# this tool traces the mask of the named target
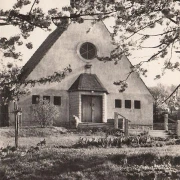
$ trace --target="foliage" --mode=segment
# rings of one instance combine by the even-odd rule
[[[24,81],[20,80],[20,76],[22,71],[21,68],[18,67],[13,65],[12,63],[8,63],[7,66],[6,66],[2,64],[3,68],[3,69],[0,73],[0,97],[2,100],[0,101],[0,105],[5,105],[14,100],[17,101],[23,96],[29,94],[29,87],[32,87],[36,85],[34,84],[41,84],[57,82],[61,82],[68,74],[72,72],[71,66],[69,66],[62,71],[58,72],[53,72],[55,73],[50,76],[41,78],[34,80],[26,80]]]
[[[42,127],[52,126],[54,121],[60,114],[58,109],[57,106],[56,106],[52,104],[47,100],[42,100],[40,99],[38,104],[32,105],[32,113],[34,121],[37,121],[41,126]]]
[[[179,101],[180,97],[177,91],[170,97],[169,97],[171,93],[172,93],[175,88],[176,87],[172,85],[170,86],[166,86],[162,84],[158,84],[157,86],[153,87],[151,87],[149,88],[156,101],[157,110],[160,112],[164,112],[164,111],[168,112],[172,114],[172,111],[177,110],[179,107]]]
[[[151,87],[149,87],[149,89],[155,100],[154,107],[154,122],[163,122],[164,120],[164,113],[168,113],[169,118],[174,119],[172,120],[177,120],[177,117],[180,106],[179,102],[180,98],[179,92],[178,88],[173,85],[169,86],[166,86],[162,84],[157,84],[157,86]]]
[[[38,0],[17,0],[13,7],[6,11],[1,8],[0,13],[1,21],[0,26],[15,26],[19,28],[22,33],[9,38],[3,37],[0,38],[0,47],[5,57],[11,57],[15,59],[20,59],[21,53],[16,51],[16,46],[20,46],[24,44],[22,39],[27,39],[36,28],[40,28],[49,31],[52,23],[54,24],[62,29],[62,33],[66,30],[70,23],[83,23],[86,16],[96,16],[92,25],[101,20],[105,20],[111,17],[114,17],[113,34],[113,44],[116,46],[109,57],[96,57],[102,61],[114,61],[116,65],[121,59],[122,55],[130,55],[132,50],[136,50],[140,51],[148,48],[152,49],[152,54],[146,59],[132,66],[132,69],[127,78],[114,83],[120,86],[120,92],[124,91],[128,86],[126,80],[133,72],[138,72],[139,74],[146,75],[147,71],[143,66],[143,64],[162,58],[164,62],[163,69],[180,70],[179,62],[171,62],[172,56],[172,50],[178,48],[179,34],[179,20],[180,22],[179,13],[179,1],[177,0],[172,1],[166,0],[147,1],[145,0],[127,0],[123,1],[107,0],[109,1],[101,0],[90,1],[82,0],[71,0],[71,6],[62,7],[62,11],[56,8],[50,9],[46,14],[40,6],[41,2]],[[157,38],[157,44],[153,44],[152,46],[143,46],[153,38]],[[150,29],[160,28],[155,34],[149,33]],[[30,42],[25,46],[31,49],[33,46]],[[29,11],[23,14],[23,9],[27,8],[29,6]],[[156,78],[160,78],[162,76],[157,74]]]
[[[2,9],[0,9],[0,18],[2,22],[0,22],[0,26],[16,26],[20,29],[21,33],[13,36],[9,38],[5,37],[0,37],[0,48],[5,58],[10,58],[16,59],[22,61],[22,52],[17,52],[17,47],[23,45],[23,39],[27,39],[30,35],[31,31],[32,33],[36,27],[44,29],[50,31],[49,25],[50,27],[51,21],[50,14],[54,14],[50,11],[48,14],[44,13],[42,9],[38,7],[34,8],[33,7],[38,5],[40,1],[36,0],[34,1],[32,7],[29,12],[30,13],[25,14],[21,14],[21,9],[27,6],[30,6],[32,2],[29,0],[17,0],[14,5],[10,10],[5,11]],[[22,74],[22,69],[19,67],[13,65],[13,63],[8,63],[7,66],[4,58],[2,63],[6,65],[4,66],[2,66],[0,74],[0,92],[2,99],[0,102],[1,106],[7,104],[11,101],[14,100],[18,101],[21,96],[25,95],[29,92],[27,86],[28,85],[33,86],[38,83],[39,84],[43,84],[49,82],[59,82],[64,79],[66,75],[72,71],[70,66],[66,68],[60,72],[56,72],[49,76],[34,80],[30,80],[22,81],[20,78],[20,74]],[[25,44],[28,49],[32,49],[33,47],[32,41]],[[66,29],[66,24],[63,23],[62,32]]]
[[[6,67],[4,65],[4,69],[1,71],[0,76],[0,90],[1,98],[0,105],[5,105],[9,103],[11,101],[17,99],[15,100],[19,100],[20,96],[23,96],[24,94],[28,94],[28,92],[29,92],[27,88],[23,88],[19,86],[21,85],[15,82],[18,82],[18,76],[20,73],[20,68],[16,67],[18,66],[13,66],[13,64],[12,63],[8,63]],[[15,83],[10,83],[13,81]]]
[[[89,135],[99,135],[106,136],[106,137],[110,135],[116,136],[120,136],[122,134],[122,130],[118,129],[115,129],[111,127],[111,128],[107,126],[105,126],[100,128],[98,127],[87,127],[79,128],[77,129],[77,133]]]
[[[46,145],[38,146],[39,142],[45,141],[40,138],[36,139],[35,137],[29,138],[22,138],[21,141],[25,141],[23,145],[16,149],[12,146],[8,145],[3,148],[0,147],[0,159],[1,157],[0,175],[1,179],[13,179],[17,180],[22,179],[32,179],[37,180],[42,179],[46,180],[57,179],[116,179],[128,180],[135,179],[139,180],[146,179],[153,180],[154,178],[167,180],[170,179],[179,179],[180,175],[179,167],[180,163],[180,158],[178,150],[179,146],[172,146],[167,148],[163,147],[159,148],[125,148],[91,148],[75,149],[69,146],[65,149],[54,146],[65,142],[63,134],[53,134],[53,127],[52,129],[52,134],[49,133],[49,137],[45,137]],[[66,145],[71,141],[71,137],[80,137],[76,134],[66,134],[67,140]],[[4,130],[8,128],[2,128],[0,133]],[[55,141],[51,143],[53,136]],[[39,133],[39,128],[35,128]],[[9,138],[7,142],[12,141]],[[5,138],[1,133],[1,137]],[[38,137],[40,135],[36,133]],[[29,134],[28,129],[27,132]]]
[[[125,152],[122,153],[118,152],[115,154],[110,153],[106,155],[101,154],[83,153],[85,151],[65,150],[43,146],[35,151],[27,151],[33,148],[32,147],[28,149],[22,147],[18,149],[13,152],[10,152],[3,157],[1,153],[1,159],[0,174],[3,179],[36,179],[70,179],[121,179],[126,180],[128,179],[133,180],[134,178],[138,180],[144,179],[148,179],[153,180],[154,178],[161,179],[179,179],[180,174],[179,169],[179,156],[170,156],[166,155],[160,156],[157,152],[156,154],[152,152],[133,154],[129,154]]]
[[[80,137],[77,143],[76,143],[71,147],[76,148],[87,148],[91,147],[106,148],[111,148],[115,147],[119,148],[128,147],[136,147],[134,148],[143,147],[161,147],[167,145],[173,145],[177,142],[175,140],[171,140],[167,138],[157,138],[151,137],[148,135],[141,135],[124,137],[122,133],[117,136],[102,137],[96,138],[97,137],[90,138],[84,137]]]

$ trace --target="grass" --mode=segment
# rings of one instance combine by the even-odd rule
[[[103,157],[94,156],[78,154],[72,151],[70,155],[68,152],[61,152],[61,150],[53,149],[44,149],[41,153],[37,153],[32,156],[28,155],[25,157],[19,157],[15,156],[8,160],[2,162],[4,167],[1,173],[4,174],[4,180],[8,177],[11,179],[41,179],[45,180],[58,179],[95,179],[106,176],[110,176],[110,174],[103,175],[104,171],[104,166],[107,166],[109,162]],[[1,168],[2,170],[2,165]]]
[[[83,152],[82,150],[72,149],[64,150],[66,149],[45,147],[38,152],[21,157],[17,154],[10,154],[10,158],[6,158],[2,159],[0,168],[1,180],[12,179],[18,180],[20,179],[24,180],[28,179],[28,180],[32,179],[36,180],[41,179],[45,180],[58,179],[130,179],[136,176],[136,179],[141,179],[138,176],[138,171],[141,171],[141,173],[151,173],[152,178],[154,177],[152,174],[152,168],[154,168],[153,160],[157,159],[158,156],[154,153],[134,154],[129,155],[116,151],[116,154],[98,153],[102,149],[88,149],[88,151]],[[166,168],[167,171],[171,173],[176,171],[176,175],[180,175],[178,169],[174,169],[175,166]],[[165,167],[159,159],[160,166],[157,171],[164,171]],[[127,163],[125,167],[123,160],[126,156],[128,164]],[[176,163],[180,164],[180,163],[177,159]],[[173,160],[173,156],[170,156]],[[149,177],[151,175],[145,175]],[[161,159],[164,157],[162,155]],[[145,164],[142,163],[145,162]]]
[[[20,129],[19,133],[19,137],[49,137],[50,135],[57,136],[60,134],[65,134],[67,133],[67,129],[66,129],[62,127],[49,127],[45,128],[37,127],[24,127]],[[0,133],[3,136],[8,138],[13,137],[14,137],[15,132],[14,127],[9,127],[11,128],[1,128]]]
[[[88,138],[92,138],[92,136],[84,134],[78,134],[69,132],[63,133],[59,130],[49,129],[44,130],[40,129],[23,129],[22,134],[19,139],[20,149],[14,153],[10,153],[6,156],[0,159],[0,180],[32,180],[54,180],[63,179],[72,180],[76,179],[83,180],[109,179],[113,180],[120,179],[124,180],[139,179],[155,179],[155,175],[157,179],[180,179],[180,173],[179,169],[180,165],[180,151],[178,151],[180,145],[174,145],[161,147],[141,148],[97,148],[93,147],[80,149],[69,148],[75,143],[76,143],[80,136],[87,136]],[[1,141],[3,140],[0,145],[14,145],[13,130],[5,127],[4,129],[0,129]],[[45,138],[48,145],[42,147],[39,151],[32,153],[28,153],[22,156],[22,152],[31,146],[35,146],[38,142]],[[68,148],[56,148],[59,146],[65,146]],[[42,135],[39,131],[47,131]],[[35,134],[31,134],[34,130]],[[98,135],[94,134],[93,137]],[[169,161],[171,165],[168,165]]]

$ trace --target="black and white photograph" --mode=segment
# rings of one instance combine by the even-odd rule
[[[180,0],[5,0],[0,0],[0,180],[180,180],[180,41]]]

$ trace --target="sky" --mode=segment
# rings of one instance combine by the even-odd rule
[[[160,74],[162,69],[162,62],[160,58],[159,60],[155,62],[148,63],[144,66],[148,69],[147,77],[141,77],[147,86],[154,86],[160,83],[167,85],[172,85],[170,84],[179,85],[180,81],[178,77],[180,77],[180,72],[178,72],[166,71],[165,75],[160,79],[158,80],[154,80],[155,75]],[[14,62],[21,66],[23,66],[33,54],[35,51],[41,44],[49,34],[51,32],[47,32],[39,28],[34,31],[25,43],[32,42],[33,44],[33,48],[32,50],[28,50],[28,49],[24,47],[19,47],[21,48],[17,49],[23,53],[23,58],[22,56],[23,61],[19,62]],[[44,9],[42,10],[46,11],[51,8],[61,8],[61,7],[69,4],[69,0],[40,0],[40,6]],[[133,64],[138,61],[137,60],[137,56],[138,58],[143,60],[147,58],[150,55],[151,51],[149,48],[148,50],[140,51],[134,51],[132,52],[132,56],[129,57],[129,59]],[[15,34],[15,33],[19,34],[18,28],[13,27],[9,26],[0,26],[0,37],[9,37]],[[15,0],[0,0],[0,9],[9,9],[13,6],[11,5],[14,4]],[[180,59],[180,54],[173,52],[173,56],[172,60],[176,60]],[[152,44],[153,44],[153,46],[156,41],[157,40],[153,39],[148,43],[148,45]],[[158,30],[158,28],[154,29],[152,33],[156,33],[161,30],[161,26]],[[106,22],[106,25],[110,27],[112,24],[111,20]],[[28,8],[23,8],[23,9],[22,13],[28,11],[30,7],[26,7]],[[55,29],[55,26],[52,26],[52,29]],[[3,56],[0,56],[1,60]],[[7,61],[11,61],[13,60],[9,60]]]

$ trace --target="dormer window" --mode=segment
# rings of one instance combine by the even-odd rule
[[[86,42],[82,44],[79,51],[80,51],[80,55],[85,59],[87,60],[91,60],[96,57],[97,53],[97,49],[96,49],[95,45],[89,42]]]

